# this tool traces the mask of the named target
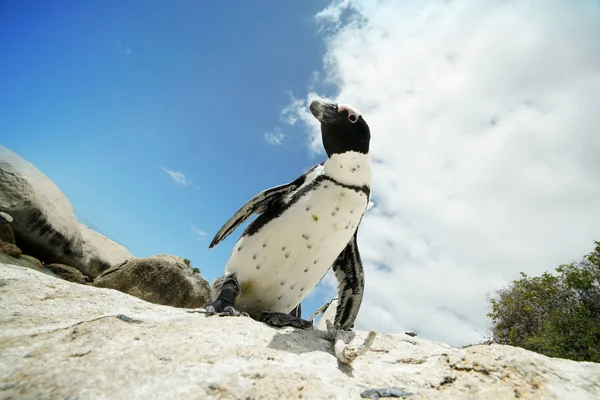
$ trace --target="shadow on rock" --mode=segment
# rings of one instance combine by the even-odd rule
[[[273,336],[272,340],[267,347],[272,349],[281,350],[296,354],[300,354],[315,351],[320,351],[333,354],[333,348],[332,343],[328,340],[326,332],[315,330],[303,330],[296,329],[292,330],[286,330]]]
[[[272,349],[281,350],[296,354],[299,354],[316,351],[325,353],[330,355],[335,359],[333,344],[330,340],[327,332],[319,330],[298,330],[300,329],[275,334],[267,347]],[[341,372],[350,377],[353,377],[353,369],[351,365],[344,364],[336,359],[338,368]]]

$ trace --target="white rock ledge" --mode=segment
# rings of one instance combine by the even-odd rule
[[[354,399],[367,389],[397,386],[412,393],[409,399],[600,399],[600,364],[554,359],[516,348],[497,345],[474,346],[462,349],[400,334],[378,334],[372,349],[348,367],[339,364],[333,354],[333,346],[323,331],[278,330],[246,318],[221,318],[189,313],[185,310],[152,304],[116,291],[75,284],[57,279],[23,267],[0,264],[0,398],[5,399],[249,399]],[[366,333],[358,331],[358,338],[364,338]]]

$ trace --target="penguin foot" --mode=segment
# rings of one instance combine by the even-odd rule
[[[277,312],[263,312],[260,319],[262,323],[263,322],[269,325],[277,327],[284,327],[289,326],[302,329],[313,329],[313,323],[290,314]]]
[[[351,331],[347,331],[336,328],[330,320],[327,320],[326,323],[329,336],[334,343],[334,350],[336,358],[341,362],[345,364],[351,364],[355,359],[368,351],[373,343],[376,337],[375,331],[370,331],[362,344],[357,347],[350,343],[356,334]]]
[[[224,316],[232,316],[236,317],[241,316],[250,316],[245,312],[239,312],[233,307],[235,300],[241,289],[241,288],[235,272],[217,280],[216,285],[219,291],[216,300],[212,301],[205,305],[206,315],[209,316],[215,315]]]
[[[248,313],[244,312],[237,311],[233,306],[220,304],[216,301],[211,303],[210,303],[205,306],[206,314],[208,316],[217,315],[223,317],[228,316],[237,317],[241,316],[248,317]]]

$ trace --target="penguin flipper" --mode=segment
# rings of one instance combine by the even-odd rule
[[[304,183],[309,173],[310,173],[323,163],[315,166],[292,182],[271,188],[261,192],[255,196],[240,208],[221,228],[216,234],[208,247],[212,248],[218,244],[253,214],[261,214],[266,211],[269,207],[286,195],[298,188]]]
[[[363,296],[364,290],[364,274],[363,267],[357,244],[357,231],[335,261],[332,267],[336,278],[338,282],[338,303],[334,323],[336,328],[346,330],[352,328],[359,311]]]

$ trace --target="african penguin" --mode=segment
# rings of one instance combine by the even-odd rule
[[[369,147],[371,130],[361,115],[351,106],[314,101],[310,105],[311,114],[321,123],[322,142],[328,158],[292,182],[266,190],[258,194],[238,210],[215,235],[209,247],[214,247],[254,213],[259,216],[249,224],[235,245],[226,266],[224,277],[217,279],[213,285],[213,301],[206,305],[207,314],[234,315],[247,315],[275,326],[312,327],[312,323],[300,318],[300,303],[314,288],[332,267],[338,282],[338,305],[334,323],[337,329],[352,329],[362,300],[364,284],[363,268],[357,245],[357,229],[369,202],[371,178]]]

